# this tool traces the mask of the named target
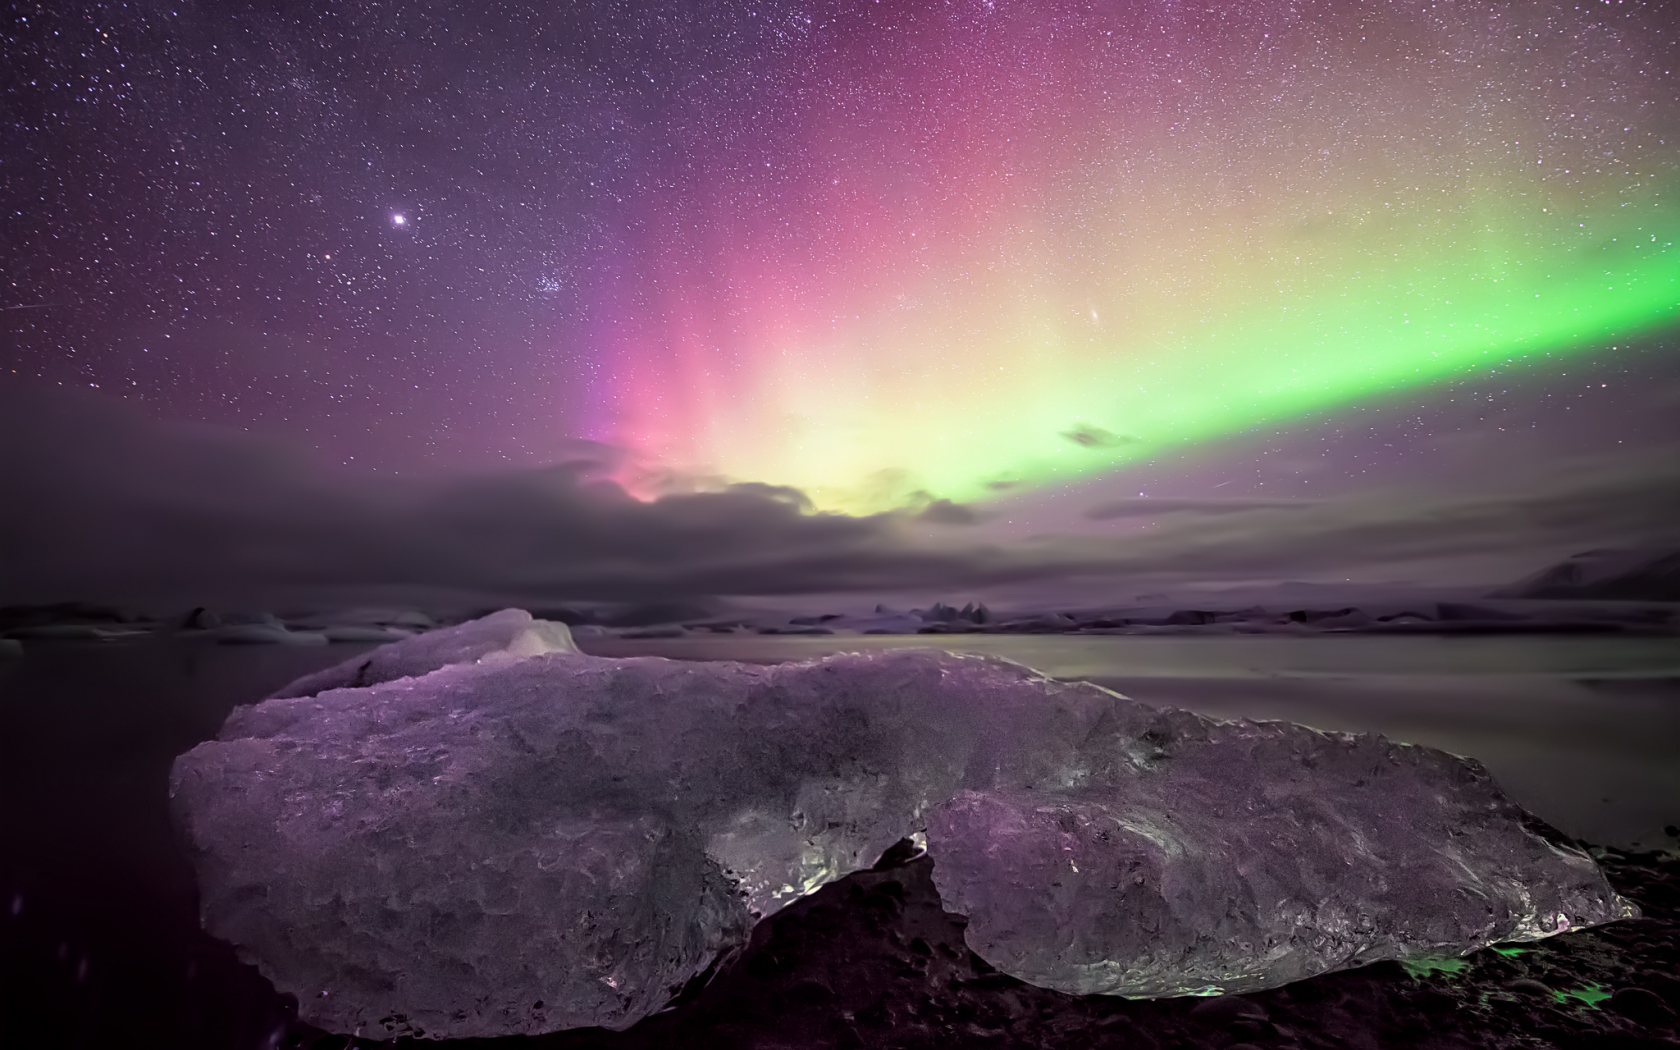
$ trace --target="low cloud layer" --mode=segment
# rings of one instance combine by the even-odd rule
[[[1096,517],[1132,517],[1147,502],[1153,523],[1113,537],[1047,537],[1024,542],[987,541],[985,523],[929,534],[929,520],[976,521],[964,508],[855,517],[811,513],[797,492],[758,484],[639,502],[597,476],[612,450],[580,444],[567,462],[539,470],[429,478],[352,473],[247,434],[156,422],[111,402],[34,387],[0,388],[0,543],[0,601],[115,600],[151,604],[221,601],[344,600],[405,590],[532,602],[943,589],[954,591],[1107,574],[1190,581],[1284,579],[1320,574],[1393,580],[1398,566],[1486,564],[1490,579],[1537,568],[1551,558],[1592,546],[1680,544],[1680,448],[1570,462],[1473,497],[1396,490],[1318,502],[1141,500],[1094,511]]]
[[[1106,503],[1089,509],[1083,514],[1088,520],[1100,521],[1124,518],[1151,518],[1163,515],[1183,513],[1221,515],[1268,509],[1294,510],[1311,508],[1322,501],[1294,498],[1269,498],[1259,497],[1237,498],[1161,498],[1135,497]]]

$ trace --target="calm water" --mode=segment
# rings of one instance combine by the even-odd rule
[[[581,644],[590,653],[613,656],[654,654],[684,659],[719,659],[765,662],[815,658],[831,653],[934,646],[954,652],[985,653],[1021,662],[1053,676],[1072,678],[1122,677],[1217,678],[1430,675],[1529,675],[1595,678],[1680,678],[1680,638],[1551,635],[1381,636],[1351,634],[1299,637],[1272,635],[1213,636],[928,635],[906,636],[790,636],[741,635],[635,640],[611,638],[584,639]]]

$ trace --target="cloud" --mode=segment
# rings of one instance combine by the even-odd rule
[[[1243,574],[1282,576],[1345,571],[1357,576],[1388,566],[1480,561],[1496,573],[1506,566],[1543,563],[1562,553],[1595,546],[1680,546],[1680,447],[1662,445],[1640,453],[1588,457],[1556,463],[1473,494],[1436,492],[1411,486],[1315,502],[1282,501],[1208,514],[1206,505],[1183,501],[1199,514],[1175,516],[1169,526],[1133,533],[1115,542],[1110,551],[1116,568],[1155,573],[1212,576]]]
[[[980,515],[967,505],[956,503],[948,499],[939,499],[932,502],[919,512],[918,517],[922,520],[934,524],[954,526],[964,526],[978,524],[982,519]]]
[[[1136,497],[1105,503],[1083,512],[1086,519],[1098,521],[1132,517],[1152,517],[1168,514],[1202,514],[1217,515],[1232,514],[1261,509],[1304,509],[1317,505],[1318,500],[1281,498],[1164,498]]]
[[[1072,429],[1061,434],[1066,439],[1084,448],[1113,448],[1140,443],[1141,439],[1133,436],[1115,434],[1102,428],[1087,424],[1078,424]]]
[[[719,593],[790,592],[820,583],[842,588],[891,580],[904,564],[909,513],[856,517],[813,513],[798,490],[752,483],[640,502],[600,475],[617,457],[599,446],[579,445],[562,462],[539,469],[426,477],[383,476],[323,463],[286,444],[208,426],[161,423],[90,394],[66,394],[54,388],[0,387],[0,499],[7,508],[0,531],[8,555],[0,579],[0,601],[54,600],[68,595],[146,602],[203,600],[258,601],[403,588],[511,597],[624,599]],[[948,559],[933,557],[919,571],[943,578]]]
[[[0,550],[0,601],[119,600],[144,604],[342,600],[407,590],[510,600],[635,600],[849,591],[957,590],[1108,574],[1185,580],[1284,579],[1322,571],[1356,576],[1391,566],[1469,559],[1526,573],[1562,553],[1592,547],[1680,540],[1680,449],[1568,463],[1495,492],[1450,496],[1413,489],[1311,503],[1256,501],[1143,501],[1176,508],[1169,521],[1114,537],[989,538],[987,522],[929,538],[915,509],[862,517],[813,513],[797,490],[748,484],[639,502],[600,474],[612,451],[582,444],[553,466],[496,473],[401,477],[354,472],[246,433],[156,422],[111,402],[44,389],[0,386]],[[955,505],[932,514],[957,519]]]

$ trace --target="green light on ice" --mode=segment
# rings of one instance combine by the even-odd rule
[[[1437,958],[1421,957],[1411,959],[1401,960],[1400,964],[1413,979],[1422,980],[1439,972],[1456,977],[1468,970],[1471,964],[1464,958]]]
[[[1553,991],[1553,997],[1560,1004],[1564,1004],[1573,999],[1593,1009],[1599,1009],[1598,1003],[1611,998],[1611,993],[1596,983],[1589,983],[1583,987],[1567,991]]]

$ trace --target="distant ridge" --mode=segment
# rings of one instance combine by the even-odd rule
[[[1510,598],[1552,598],[1645,601],[1680,601],[1680,549],[1641,550],[1597,549],[1577,554],[1532,576],[1491,593],[1489,597]]]

